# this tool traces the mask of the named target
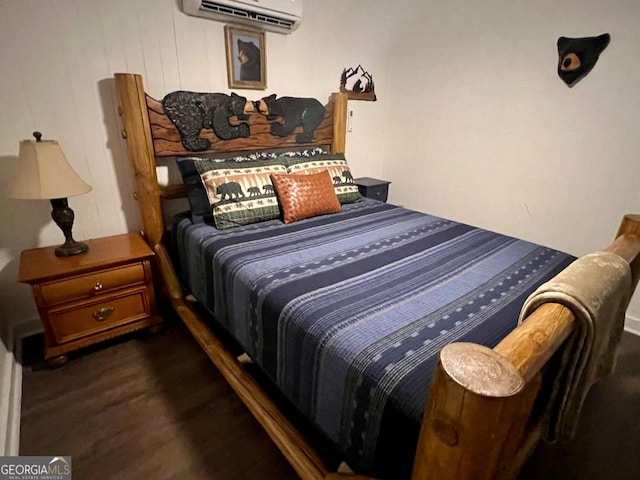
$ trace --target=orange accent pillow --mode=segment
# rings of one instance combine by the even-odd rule
[[[329,171],[325,170],[318,173],[306,175],[271,174],[271,179],[282,210],[284,223],[290,223],[299,220],[325,214],[342,212],[341,205],[335,192]]]

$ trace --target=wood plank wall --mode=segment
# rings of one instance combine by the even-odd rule
[[[0,310],[10,324],[36,319],[37,315],[28,287],[17,284],[18,257],[22,249],[62,243],[62,234],[50,218],[50,207],[47,201],[8,200],[5,189],[17,166],[18,143],[36,130],[60,142],[71,164],[94,189],[88,194],[68,199],[76,215],[74,238],[85,239],[138,230],[141,224],[137,207],[131,198],[133,180],[118,126],[113,76],[117,71],[143,74],[146,92],[159,99],[171,91],[180,89],[228,93],[223,23],[188,16],[182,13],[177,0],[115,0],[107,2],[96,0],[58,0],[44,3],[39,0],[0,0],[0,40],[5,47],[0,49],[0,64],[4,67],[0,82],[0,224],[16,227],[0,230]],[[385,49],[370,48],[378,37],[374,29],[352,30],[352,24],[372,11],[366,0],[356,0],[346,7],[338,0],[306,2],[304,24],[292,35],[266,34],[268,90],[243,90],[238,93],[256,100],[269,94],[316,97],[325,105],[330,93],[337,90],[343,68],[353,62],[365,62],[382,80]],[[378,140],[371,137],[366,124],[383,119],[383,109],[366,102],[357,102],[349,108],[369,110],[349,139],[354,139],[350,163],[359,176],[380,176],[382,162]],[[349,23],[334,22],[337,9],[349,12]],[[357,59],[344,56],[346,43],[355,51],[362,52]]]

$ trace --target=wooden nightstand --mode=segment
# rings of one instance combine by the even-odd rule
[[[365,197],[386,202],[388,197],[388,187],[391,182],[367,177],[353,179],[355,183],[358,187],[360,194]]]
[[[51,366],[63,365],[67,360],[66,353],[122,334],[144,328],[157,326],[162,323],[161,317],[157,315],[153,285],[151,263],[152,251],[139,234],[125,234],[86,241],[89,252],[69,257],[56,257],[54,253],[55,247],[49,247],[26,250],[21,253],[19,277],[20,282],[32,285],[33,293],[44,328],[45,340],[45,358]]]

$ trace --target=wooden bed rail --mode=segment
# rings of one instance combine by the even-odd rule
[[[540,425],[531,418],[533,404],[541,383],[541,369],[564,342],[573,330],[575,317],[569,309],[559,304],[548,303],[541,306],[492,350],[478,345],[461,343],[447,345],[441,352],[424,415],[413,471],[412,480],[514,479],[539,440],[541,435]],[[616,239],[606,250],[617,254],[630,264],[632,275],[632,292],[637,284],[640,273],[640,215],[626,215],[622,221]]]
[[[301,478],[312,480],[325,480],[332,471],[283,414],[272,400],[262,392],[261,387],[239,361],[234,356],[230,355],[220,340],[213,336],[208,326],[186,301],[179,299],[173,299],[172,303],[176,311],[195,338],[231,387],[261,425]]]

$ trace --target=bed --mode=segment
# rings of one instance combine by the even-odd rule
[[[128,153],[136,178],[136,196],[142,215],[145,238],[154,250],[163,283],[158,286],[195,338],[303,479],[425,478],[514,478],[543,433],[542,405],[548,397],[548,381],[576,323],[573,310],[554,302],[542,304],[519,327],[516,322],[523,303],[536,287],[563,272],[575,259],[561,252],[463,224],[355,196],[344,162],[347,101],[345,94],[333,94],[314,123],[287,127],[287,112],[265,116],[260,100],[246,102],[247,108],[228,112],[226,118],[195,130],[180,123],[194,112],[179,109],[171,119],[173,104],[146,96],[140,75],[116,74],[115,79]],[[326,213],[283,223],[270,201],[263,174],[274,180],[276,194],[282,193],[294,172],[320,163],[341,166],[320,183],[341,201]],[[285,399],[357,473],[338,473],[300,431],[211,326],[211,317],[231,335]],[[609,250],[630,265],[631,286],[637,284],[640,217],[627,215]],[[193,186],[206,176],[232,174],[235,168],[251,171],[251,184],[230,176],[207,193],[216,200],[219,216],[202,222]],[[163,201],[189,195],[191,213],[177,218],[170,232],[180,256],[171,256],[163,215]],[[180,156],[184,185],[159,186],[156,174],[156,157]],[[248,214],[231,211],[241,201],[255,203],[261,221],[244,222]],[[224,162],[202,159],[210,154],[235,157]],[[287,219],[286,198],[277,199]],[[309,172],[308,181],[321,175],[317,169]],[[254,156],[263,151],[275,152],[260,159]]]

